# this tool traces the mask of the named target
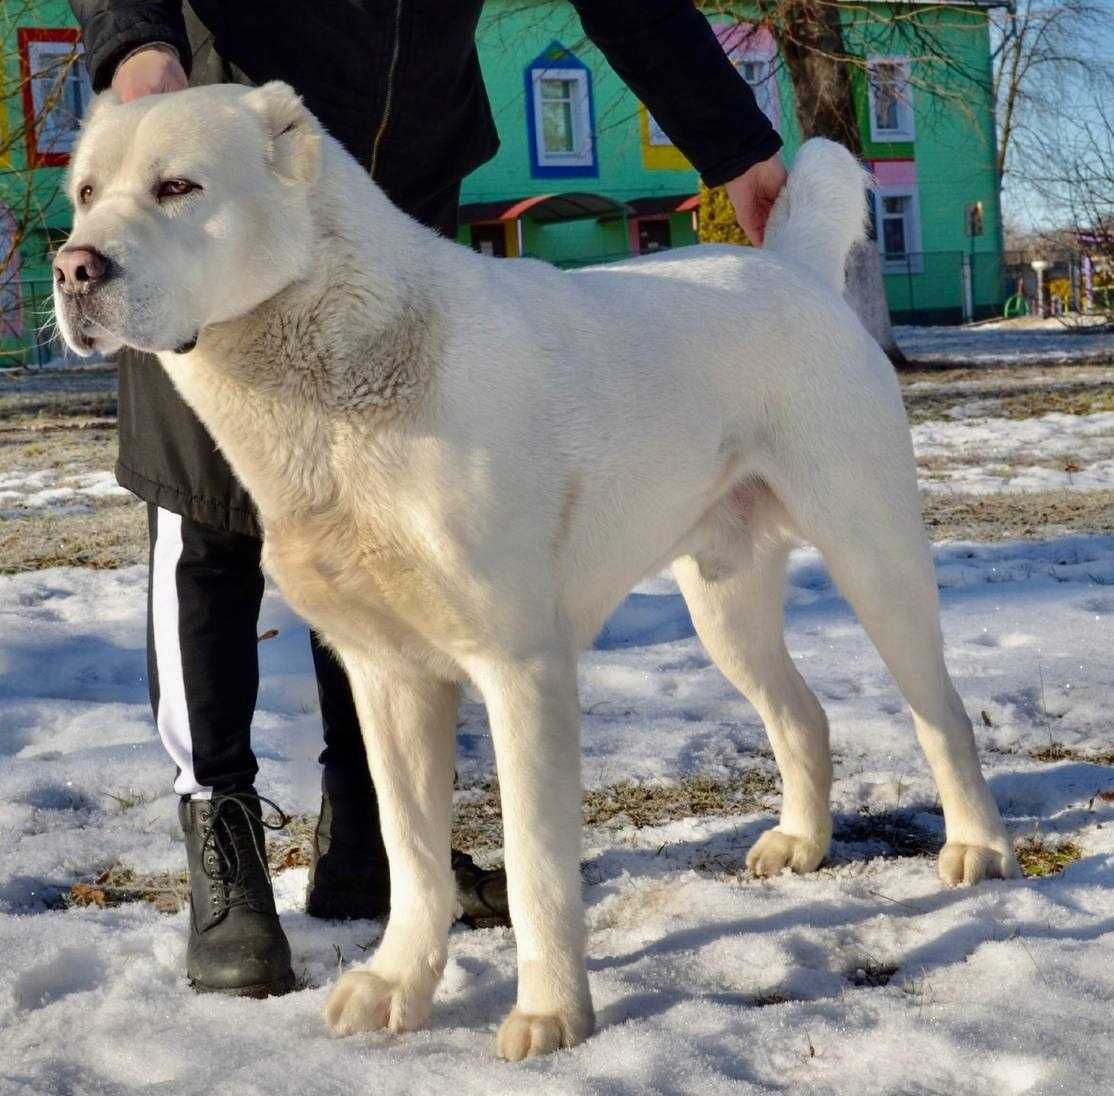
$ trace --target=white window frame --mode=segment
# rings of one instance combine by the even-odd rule
[[[531,75],[536,156],[539,167],[594,167],[595,161],[594,136],[592,132],[589,92],[589,73],[583,68],[533,68]],[[542,80],[559,80],[572,82],[577,86],[572,106],[573,142],[574,148],[572,152],[550,152],[545,147],[541,87]]]
[[[871,56],[867,63],[868,103],[871,139],[876,143],[908,142],[915,139],[915,124],[910,59],[906,56]],[[898,126],[893,129],[880,129],[877,124],[874,70],[881,65],[893,66],[901,72],[898,107]]]
[[[876,244],[880,255],[883,272],[889,274],[913,273],[918,274],[923,273],[923,260],[919,203],[916,187],[897,185],[875,187],[872,199]],[[905,230],[906,255],[912,258],[887,259],[884,240],[882,199],[887,197],[899,197],[909,199],[905,220]]]
[[[39,156],[70,155],[75,144],[81,118],[92,97],[92,88],[84,65],[80,63],[82,46],[69,41],[33,40],[27,43],[27,59],[31,77],[31,99],[34,116],[29,122],[35,126],[35,144]],[[76,61],[62,77],[65,82],[59,97],[49,111],[43,112],[55,90],[61,64],[72,57],[77,57]],[[79,101],[76,115],[72,111],[68,96],[74,81]]]

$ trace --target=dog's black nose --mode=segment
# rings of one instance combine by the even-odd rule
[[[56,255],[53,266],[55,281],[63,292],[74,294],[88,292],[107,277],[110,261],[93,247],[65,247]]]

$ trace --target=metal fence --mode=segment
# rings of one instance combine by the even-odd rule
[[[955,251],[926,251],[898,256],[882,255],[882,274],[892,322],[896,324],[959,324],[1001,315],[1005,299],[1002,256],[994,253]]]
[[[49,278],[39,279],[22,279],[16,283],[5,286],[3,296],[0,300],[0,366],[41,366],[62,354],[61,342],[54,335],[55,329],[53,315],[52,284]]]

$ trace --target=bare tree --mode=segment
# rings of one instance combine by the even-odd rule
[[[1072,100],[1081,92],[1088,97],[1108,78],[1112,67],[1108,49],[1110,19],[1114,14],[1107,0],[1015,0],[1012,7],[995,9],[990,16],[997,40],[994,56],[993,89],[998,128],[998,170],[1004,186],[1011,190],[1016,201],[1022,201],[1029,181],[1042,173],[1041,154],[1047,148],[1049,132],[1071,122]]]

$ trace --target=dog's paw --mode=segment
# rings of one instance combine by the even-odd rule
[[[977,884],[985,879],[1019,877],[1021,873],[1017,860],[1007,840],[1003,839],[991,845],[968,844],[955,842],[946,843],[939,855],[938,868],[940,879],[949,886]]]
[[[777,875],[787,867],[798,873],[812,872],[819,866],[827,852],[828,842],[790,835],[776,828],[763,833],[747,855],[746,866],[755,876],[766,877]]]
[[[586,1013],[577,1012],[529,1013],[515,1008],[503,1023],[498,1035],[498,1052],[501,1057],[512,1062],[548,1054],[559,1049],[575,1046],[589,1037],[594,1029],[594,1018],[590,1010]]]
[[[342,975],[330,993],[325,1008],[326,1022],[333,1033],[342,1036],[385,1029],[395,1032],[415,1030],[423,1025],[428,1018],[432,996],[428,991],[384,978],[368,970],[352,970]]]

